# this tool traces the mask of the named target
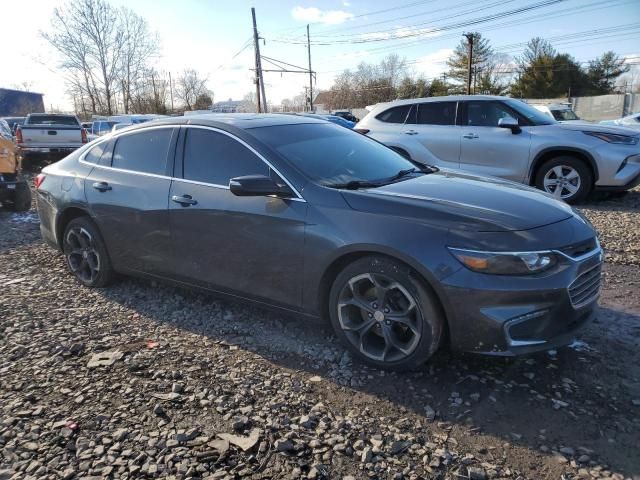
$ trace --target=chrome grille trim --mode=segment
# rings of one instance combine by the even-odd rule
[[[601,281],[601,273],[602,263],[599,263],[581,274],[569,285],[568,290],[569,296],[573,307],[578,308],[582,307],[598,299],[600,291]]]

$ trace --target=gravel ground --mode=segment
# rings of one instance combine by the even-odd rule
[[[16,214],[0,210],[0,478],[234,478],[514,479],[640,478],[640,273],[640,190],[585,205],[583,209],[599,230],[607,258],[599,319],[587,327],[573,347],[513,360],[485,358],[442,351],[419,372],[392,374],[356,364],[336,341],[327,326],[196,293],[135,279],[122,279],[109,289],[91,290],[79,287],[68,274],[61,256],[41,243],[36,212]]]

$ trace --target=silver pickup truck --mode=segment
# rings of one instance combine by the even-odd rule
[[[87,143],[87,133],[75,115],[35,113],[28,115],[24,123],[16,129],[16,143],[24,155],[58,153],[67,154]]]

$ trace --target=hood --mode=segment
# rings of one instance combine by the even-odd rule
[[[494,178],[481,177],[449,171],[440,171],[380,187],[364,190],[354,191],[342,190],[343,195],[350,207],[356,210],[411,218],[430,223],[446,224],[449,229],[491,232],[526,230],[561,221],[574,216],[571,207],[542,192],[520,184]]]
[[[566,130],[581,131],[586,131],[606,133],[631,136],[638,135],[638,132],[624,127],[624,126],[589,123],[572,122],[568,123],[561,122],[555,125],[558,127]]]

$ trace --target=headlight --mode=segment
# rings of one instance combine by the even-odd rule
[[[523,275],[539,273],[552,267],[557,264],[558,260],[556,254],[550,251],[530,252],[487,252],[461,249],[449,247],[449,252],[466,267],[473,271],[489,274],[504,275]]]
[[[636,145],[638,142],[638,136],[632,136],[616,134],[588,131],[583,131],[584,134],[598,138],[609,143],[629,145]]]

